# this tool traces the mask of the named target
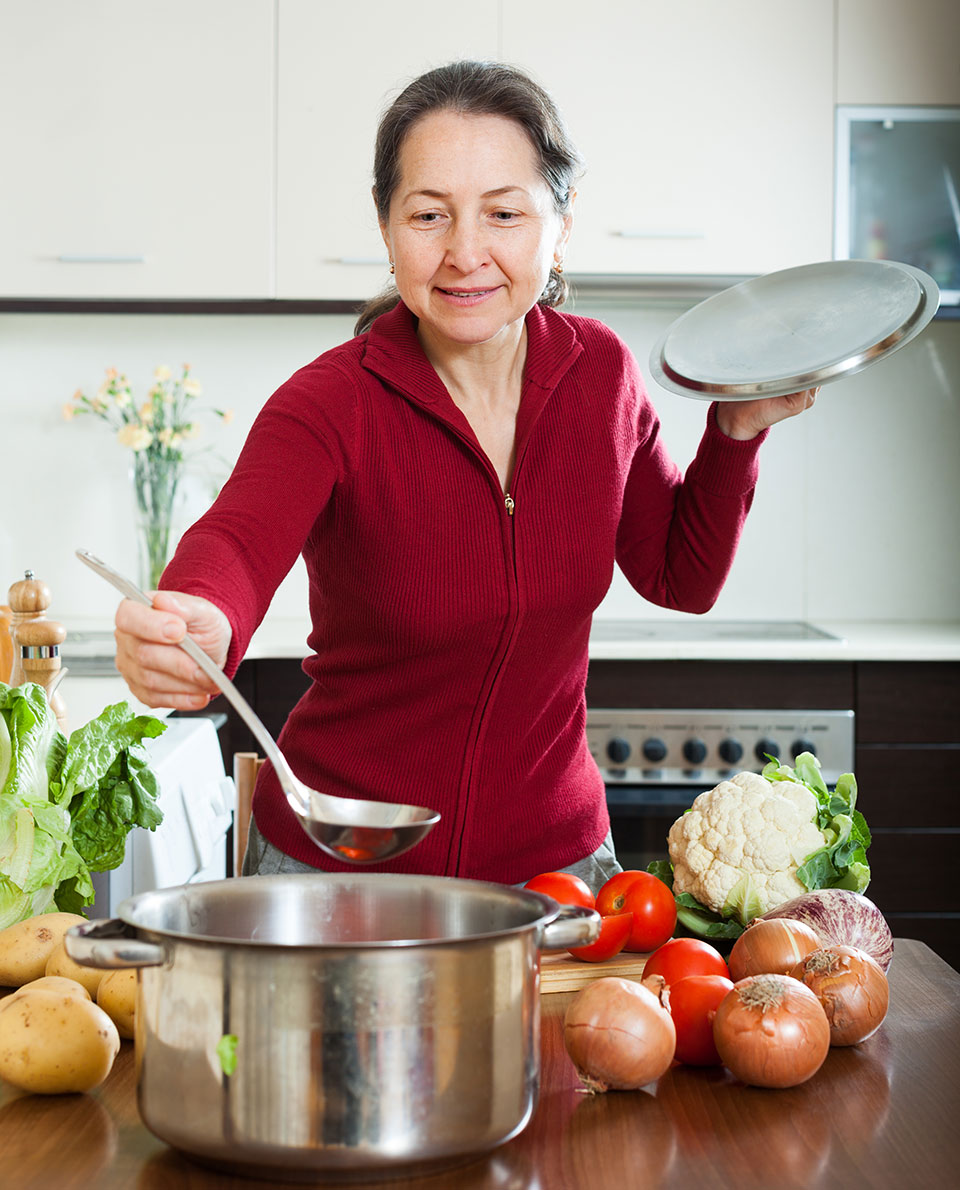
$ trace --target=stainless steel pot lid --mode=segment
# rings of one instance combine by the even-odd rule
[[[939,305],[939,289],[931,277],[915,267],[892,261],[842,260],[805,265],[753,278],[706,299],[672,323],[653,349],[650,359],[651,374],[662,387],[679,395],[706,400],[740,400],[783,395],[822,385],[853,374],[881,360],[916,337],[932,319]]]

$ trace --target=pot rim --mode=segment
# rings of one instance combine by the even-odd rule
[[[544,929],[568,909],[544,894],[500,883],[451,877],[396,873],[329,873],[318,870],[317,876],[312,873],[244,877],[182,885],[140,893],[121,902],[116,912],[117,918],[143,936],[200,944],[292,952],[313,951],[326,954],[339,951],[354,953],[366,950],[406,950],[481,943]],[[263,938],[236,938],[222,935],[198,933],[145,923],[137,918],[137,909],[152,902],[182,896],[193,898],[201,897],[205,891],[237,886],[238,881],[256,881],[260,885],[289,888],[293,884],[312,884],[317,878],[342,884],[359,883],[367,886],[375,881],[415,882],[417,886],[441,884],[457,885],[459,889],[501,897],[507,902],[526,903],[536,914],[526,923],[462,935],[422,938],[336,940],[328,942],[299,942]]]

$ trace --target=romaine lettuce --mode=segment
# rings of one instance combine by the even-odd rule
[[[122,863],[127,835],[134,825],[154,830],[163,818],[156,804],[158,789],[141,741],[165,731],[165,723],[152,716],[135,716],[126,702],[107,707],[96,719],[72,732],[68,741],[61,732],[41,686],[31,683],[12,688],[0,682],[0,928],[51,909],[79,913],[95,897],[90,872],[112,869]]]

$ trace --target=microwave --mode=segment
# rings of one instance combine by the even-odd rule
[[[937,317],[960,317],[960,108],[904,106],[850,106],[837,107],[836,140],[836,181],[834,254],[837,259],[889,259],[918,267],[934,278],[942,294]]]

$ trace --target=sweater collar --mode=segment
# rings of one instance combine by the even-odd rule
[[[448,392],[427,358],[417,337],[414,317],[401,300],[396,306],[376,320],[368,333],[362,361],[364,367],[414,401],[441,410],[452,403]],[[525,419],[535,415],[583,350],[571,318],[536,304],[526,316],[527,352],[524,375],[524,403],[535,405],[536,410],[520,410]]]

